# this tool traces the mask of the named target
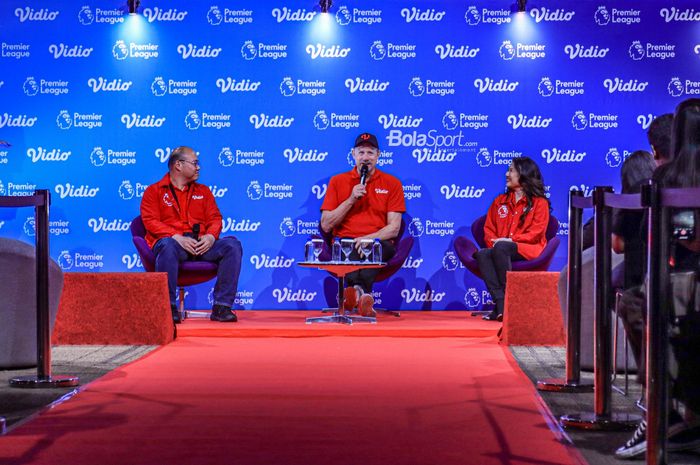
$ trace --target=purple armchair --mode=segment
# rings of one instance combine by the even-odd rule
[[[395,242],[396,252],[394,256],[388,261],[386,266],[381,268],[376,278],[375,282],[379,282],[387,279],[396,273],[402,266],[409,254],[414,242],[414,238],[409,234],[405,234],[406,228],[406,224],[402,217],[400,228]],[[324,294],[330,307],[337,306],[337,285],[333,279],[327,279],[324,283]],[[326,234],[321,230],[321,236],[325,242],[324,249],[319,258],[323,261],[329,261],[331,258],[331,247],[332,235]],[[390,311],[376,307],[375,310],[386,312],[398,317],[401,314],[397,311]]]
[[[179,290],[179,309],[181,316],[185,317],[184,308],[184,287],[203,283],[217,277],[218,265],[215,263],[200,261],[185,261],[179,265],[178,279],[177,283]],[[131,222],[130,228],[133,242],[141,259],[144,269],[148,272],[155,272],[155,257],[153,252],[145,240],[146,230],[140,215]]]
[[[454,246],[456,254],[464,266],[475,275],[480,278],[482,277],[479,270],[478,264],[474,256],[475,252],[481,248],[485,248],[484,237],[484,225],[486,221],[486,215],[477,218],[472,224],[471,229],[472,235],[477,244],[462,236],[458,236],[455,240]],[[546,232],[547,244],[541,254],[534,259],[530,260],[516,261],[512,263],[512,271],[543,271],[547,270],[553,258],[555,252],[560,243],[560,239],[557,235],[559,224],[558,220],[551,214]]]

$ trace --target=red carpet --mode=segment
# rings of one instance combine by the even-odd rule
[[[533,386],[517,368],[506,349],[498,345],[495,337],[468,338],[328,337],[297,338],[215,338],[181,337],[138,361],[110,373],[68,401],[44,413],[0,439],[0,463],[49,465],[234,464],[306,465],[323,464],[343,465],[560,464],[579,463],[550,431],[539,409]]]
[[[414,311],[402,312],[400,318],[379,313],[376,324],[359,323],[351,325],[329,324],[305,324],[305,318],[325,315],[319,311],[298,311],[238,311],[239,321],[235,324],[224,324],[201,318],[189,318],[177,328],[179,337],[268,337],[272,336],[281,337],[363,336],[422,337],[484,337],[496,334],[501,323],[485,321],[462,311],[426,312]]]

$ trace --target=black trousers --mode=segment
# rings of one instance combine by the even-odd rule
[[[512,269],[512,261],[516,261],[525,259],[517,252],[517,246],[514,242],[506,241],[500,241],[495,244],[493,248],[484,248],[476,252],[475,256],[477,260],[482,277],[490,294],[498,309],[502,309],[503,302],[505,295],[506,277],[506,273]]]
[[[373,284],[381,268],[375,268],[373,269],[364,269],[349,273],[345,277],[345,284],[347,288],[358,284],[366,294],[372,291]],[[382,261],[386,262],[394,256],[396,252],[395,246],[391,241],[384,240],[380,241],[382,247]],[[354,247],[350,255],[350,260],[363,260],[363,258]]]

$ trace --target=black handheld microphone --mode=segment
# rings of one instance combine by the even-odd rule
[[[363,164],[360,169],[360,181],[362,185],[365,185],[367,178],[368,170],[368,166],[367,164]]]
[[[192,231],[193,237],[196,241],[197,240],[199,239],[200,229],[200,224],[194,224],[192,228]]]

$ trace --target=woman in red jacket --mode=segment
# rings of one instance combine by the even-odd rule
[[[544,185],[539,168],[533,160],[527,157],[514,158],[506,174],[506,193],[499,195],[489,209],[484,227],[484,240],[487,246],[475,254],[483,279],[495,305],[495,309],[483,318],[487,320],[503,320],[506,274],[511,268],[512,261],[534,259],[543,251],[547,241],[545,236],[550,214],[550,204],[545,195]]]

